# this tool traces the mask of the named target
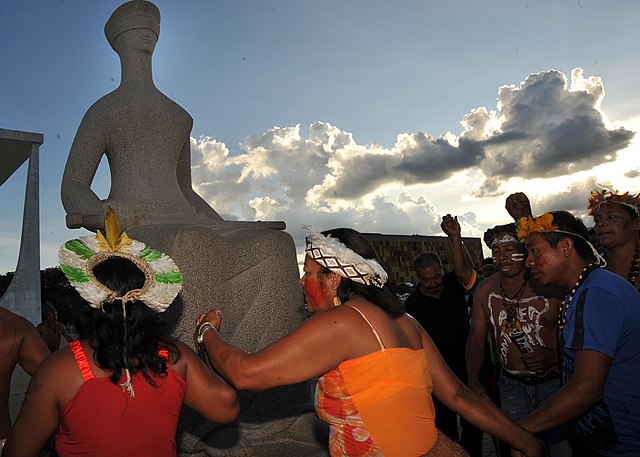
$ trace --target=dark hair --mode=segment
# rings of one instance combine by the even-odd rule
[[[150,384],[155,385],[150,373],[159,376],[167,376],[167,361],[159,355],[159,350],[164,348],[177,358],[181,355],[170,334],[170,324],[163,313],[157,313],[140,301],[134,300],[126,303],[126,322],[124,322],[123,308],[121,300],[117,299],[112,302],[103,302],[103,311],[89,306],[84,302],[74,312],[74,323],[81,339],[88,338],[94,351],[94,361],[101,369],[113,371],[109,379],[116,385],[127,367],[131,374],[141,372]],[[96,279],[120,296],[124,295],[129,291],[142,288],[145,281],[144,273],[130,260],[120,257],[112,257],[95,266],[93,270]]]
[[[621,204],[620,205],[625,212],[626,212],[631,216],[632,220],[634,220],[638,218],[640,218],[640,214],[635,210],[627,205]]]
[[[431,251],[427,251],[421,253],[415,257],[413,263],[414,269],[418,274],[418,269],[427,268],[436,265],[442,268],[442,263],[441,259],[437,253]]]
[[[491,249],[491,243],[498,235],[503,234],[507,234],[512,236],[517,239],[517,229],[515,223],[508,223],[510,224],[498,225],[485,231],[483,239],[487,247]]]
[[[485,258],[481,261],[480,266],[481,267],[488,265],[492,265],[495,266],[493,258],[489,257]]]
[[[372,285],[367,285],[342,277],[337,290],[337,295],[342,302],[346,302],[351,295],[355,295],[360,296],[380,307],[393,317],[399,317],[405,313],[405,308],[401,301],[394,295],[387,282],[382,288]],[[322,232],[323,235],[337,239],[347,247],[365,259],[372,259],[381,264],[380,258],[375,250],[362,234],[355,230],[348,228],[338,228]]]
[[[549,232],[539,232],[542,237],[550,246],[554,247],[563,239],[568,237],[572,239],[574,244],[574,248],[577,254],[583,259],[588,262],[592,262],[596,260],[592,248],[587,240],[589,239],[589,232],[582,220],[572,215],[569,211],[553,211],[549,213],[553,215],[552,224],[556,226],[559,231]]]

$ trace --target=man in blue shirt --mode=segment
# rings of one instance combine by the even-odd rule
[[[554,284],[563,287],[566,292],[559,318],[561,355],[564,385],[556,394],[521,423],[528,431],[539,432],[568,421],[572,427],[574,454],[581,457],[612,456],[640,456],[640,392],[638,381],[640,377],[640,293],[623,278],[600,267],[601,259],[588,240],[588,231],[581,221],[566,211],[555,211],[536,218],[520,218],[518,236],[526,239],[528,254],[526,263],[535,279],[543,285]]]

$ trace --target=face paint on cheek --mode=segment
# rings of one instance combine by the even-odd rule
[[[309,278],[305,281],[304,288],[305,293],[307,296],[307,304],[315,305],[321,303],[323,290],[322,283],[318,280],[313,278]]]
[[[525,254],[519,253],[515,253],[511,255],[511,259],[515,262],[522,262],[525,260],[524,255]]]

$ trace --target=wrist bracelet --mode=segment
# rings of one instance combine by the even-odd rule
[[[217,332],[217,330],[214,325],[210,322],[208,321],[204,321],[198,328],[197,343],[200,348],[204,348],[203,343],[204,345],[204,340],[203,340],[205,332],[209,330],[213,330]]]

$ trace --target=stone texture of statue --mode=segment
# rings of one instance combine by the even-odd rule
[[[284,222],[226,222],[193,190],[191,182],[190,133],[193,120],[185,110],[155,87],[152,77],[152,55],[159,35],[160,15],[156,6],[148,1],[135,0],[117,7],[105,27],[105,35],[121,61],[121,81],[118,88],[98,100],[88,109],[76,133],[64,172],[61,194],[69,228],[84,227],[93,231],[102,227],[106,207],[111,206],[117,213],[122,227],[131,236],[169,254],[177,263],[185,277],[183,293],[170,310],[175,315],[176,331],[183,341],[191,345],[195,318],[214,304],[222,309],[226,320],[221,332],[228,341],[250,352],[258,350],[295,328],[305,317],[293,239],[283,230]],[[257,393],[241,392],[241,415],[236,426],[218,427],[204,421],[187,409],[183,413],[179,429],[179,455],[224,455],[233,456],[326,455],[326,437],[313,412],[311,383],[305,383]],[[110,194],[103,201],[92,191],[91,184],[103,154],[107,156],[111,175]]]

